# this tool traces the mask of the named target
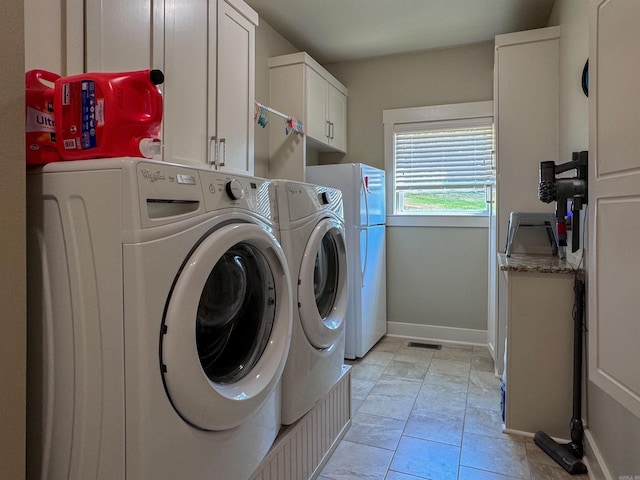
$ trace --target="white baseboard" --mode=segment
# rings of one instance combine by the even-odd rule
[[[487,346],[487,331],[483,330],[465,329],[461,328],[426,325],[415,324],[396,322],[387,322],[387,336],[409,338],[419,340],[427,340],[433,342],[455,343]]]
[[[602,455],[592,435],[588,429],[584,430],[585,452],[585,462],[587,465],[589,472],[589,476],[590,480],[614,480],[605,463]],[[595,462],[597,464],[596,469],[602,472],[602,476],[593,474]]]

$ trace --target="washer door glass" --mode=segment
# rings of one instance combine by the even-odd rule
[[[223,384],[232,383],[241,379],[252,369],[264,351],[270,336],[275,316],[275,296],[274,279],[266,259],[262,253],[253,245],[241,242],[228,249],[214,267],[209,276],[202,291],[197,313],[196,328],[196,339],[198,355],[205,374],[211,381]]]
[[[299,312],[302,326],[307,338],[312,345],[319,349],[325,349],[331,347],[339,338],[343,331],[347,304],[347,267],[344,231],[341,223],[335,220],[325,218],[318,223],[311,235],[303,256],[298,283]]]
[[[326,233],[323,237],[316,254],[314,272],[314,287],[315,301],[322,321],[330,328],[337,328],[336,319],[331,315],[338,292],[338,286],[339,264],[338,250],[334,236]]]
[[[267,230],[256,224],[233,223],[212,231],[194,248],[178,273],[167,302],[161,337],[161,366],[165,388],[173,406],[180,416],[191,425],[204,430],[223,430],[237,427],[258,409],[275,389],[283,371],[289,347],[292,321],[291,285],[285,256],[276,238]]]

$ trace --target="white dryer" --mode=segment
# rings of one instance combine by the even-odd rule
[[[348,298],[347,263],[342,198],[340,190],[285,180],[273,180],[277,194],[281,243],[288,261],[293,286],[294,306],[292,342],[283,377],[282,404],[282,422],[286,425],[292,424],[310,410],[336,384],[341,372],[344,355],[344,329]]]
[[[28,384],[28,479],[125,480],[237,480],[249,478],[272,444],[280,425],[280,382],[290,344],[292,320],[292,296],[287,262],[273,226],[276,206],[273,186],[267,181],[139,159],[107,159],[49,164],[28,174],[29,244]]]

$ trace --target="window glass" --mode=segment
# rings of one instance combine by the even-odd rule
[[[493,156],[494,152],[493,109],[492,102],[471,103],[384,110],[386,166],[389,173],[388,192],[392,199],[391,214],[396,216],[415,217],[473,216],[480,217],[489,215],[490,190],[495,181]]]
[[[493,130],[491,125],[481,126],[434,128],[424,125],[422,129],[405,132],[396,132],[394,138],[396,214],[428,214],[433,213],[482,214],[487,212],[486,195],[486,186],[492,182],[493,176],[491,165],[493,146]]]

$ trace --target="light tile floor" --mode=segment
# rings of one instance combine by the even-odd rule
[[[547,456],[528,438],[503,434],[501,428],[499,379],[494,376],[493,362],[486,348],[462,345],[444,345],[440,351],[408,346],[409,340],[385,336],[363,359],[352,362],[352,393],[353,415],[352,426],[321,473],[318,480],[421,480],[503,480],[514,479],[537,480],[562,479],[586,479],[588,475],[570,476]]]

